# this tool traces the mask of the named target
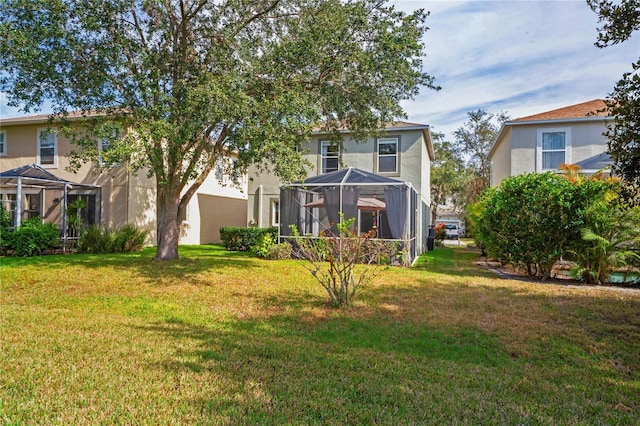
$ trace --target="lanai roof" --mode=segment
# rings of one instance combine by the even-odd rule
[[[24,185],[31,185],[43,187],[60,187],[67,185],[72,188],[76,187],[89,188],[98,188],[97,186],[93,185],[77,183],[65,180],[54,175],[40,166],[34,164],[30,164],[2,172],[0,172],[0,183],[4,185],[17,185],[18,178],[22,179]]]

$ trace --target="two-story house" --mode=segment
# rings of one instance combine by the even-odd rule
[[[0,179],[0,203],[11,213],[14,224],[36,216],[47,222],[62,225],[64,209],[81,199],[83,225],[100,224],[110,228],[131,224],[150,230],[150,244],[154,244],[156,239],[156,190],[154,178],[149,178],[144,170],[133,173],[123,164],[117,164],[104,169],[97,168],[95,164],[85,164],[75,173],[67,170],[70,164],[67,156],[75,146],[48,122],[48,116],[40,115],[0,120],[0,172],[19,170],[34,163],[34,173],[50,177],[39,182],[25,178],[19,188],[15,179]],[[246,183],[244,179],[237,185],[229,185],[225,173],[212,172],[188,205],[185,221],[182,225],[181,244],[197,244],[219,242],[219,226],[246,226]],[[71,189],[68,193],[63,191],[63,185],[55,185],[55,178],[71,183],[66,186]],[[107,149],[100,141],[96,141],[99,149]]]
[[[558,171],[560,164],[581,164],[584,173],[594,173],[609,163],[605,153],[607,149],[607,140],[603,134],[607,129],[606,125],[612,121],[603,99],[594,100],[512,120],[504,123],[498,136],[488,155],[492,165],[491,186],[497,186],[503,179],[516,175],[531,172]]]
[[[424,240],[430,221],[430,163],[434,157],[433,148],[428,125],[400,122],[387,126],[379,137],[371,138],[362,143],[357,143],[345,129],[342,144],[332,144],[327,133],[320,131],[314,132],[310,140],[302,145],[303,158],[311,164],[307,176],[312,177],[352,167],[363,171],[409,183],[417,194],[418,200],[413,220],[417,223],[418,247],[419,253],[426,244]],[[271,226],[280,227],[280,187],[282,183],[273,174],[259,173],[254,169],[249,172],[247,217],[249,226],[267,227]]]

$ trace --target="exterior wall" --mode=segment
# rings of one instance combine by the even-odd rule
[[[520,174],[540,171],[538,145],[539,132],[544,129],[545,131],[562,130],[567,132],[567,140],[569,148],[567,154],[566,162],[572,164],[579,162],[606,151],[607,147],[607,141],[603,134],[606,130],[605,120],[564,121],[558,120],[552,123],[547,122],[520,124],[511,124],[491,158],[493,163],[492,186],[496,186],[505,178]]]
[[[242,179],[237,185],[225,178],[222,182],[217,179],[213,170],[198,191],[192,198],[187,207],[186,219],[182,222],[180,244],[208,244],[220,242],[219,228],[223,226],[247,226],[247,186],[246,179]]]
[[[129,223],[150,231],[148,242],[151,246],[157,241],[156,228],[156,182],[154,178],[147,178],[147,170],[141,170],[136,173],[129,172],[125,166],[117,166],[98,171],[94,164],[85,164],[75,174],[65,169],[70,165],[66,156],[74,148],[68,139],[58,135],[55,165],[41,166],[58,177],[73,182],[99,186],[97,201],[97,222],[112,229]],[[219,242],[219,226],[246,225],[246,214],[247,184],[245,180],[241,181],[239,187],[234,187],[226,182],[218,182],[213,171],[188,205],[187,223],[183,225],[182,244],[195,244]],[[7,145],[6,156],[0,156],[0,170],[4,171],[38,162],[38,130],[48,128],[49,124],[44,121],[27,120],[17,123],[6,124],[0,121],[0,130],[5,131]],[[42,216],[45,221],[60,224],[62,212],[62,190],[42,190]],[[23,188],[23,194],[40,193],[39,189]],[[15,193],[15,188],[0,188],[1,193]],[[207,225],[201,227],[201,222]]]
[[[418,200],[416,208],[417,236],[417,245],[420,253],[426,241],[426,230],[429,224],[430,216],[428,210],[430,203],[430,160],[422,130],[406,130],[400,128],[388,130],[383,137],[397,137],[399,141],[398,173],[378,173],[381,175],[390,177],[411,183],[418,194]],[[247,213],[246,217],[248,226],[267,227],[273,226],[273,216],[272,201],[279,201],[279,192],[280,180],[270,172],[260,172],[255,168],[251,168],[249,172]],[[346,134],[343,141],[342,162],[340,168],[352,167],[371,172],[377,173],[378,164],[376,138],[369,138],[365,143],[358,143]],[[306,176],[316,176],[321,174],[322,167],[321,148],[322,142],[329,139],[324,135],[314,135],[309,142],[302,145],[303,156],[311,165]]]
[[[508,129],[506,138],[502,142],[493,155],[491,163],[491,186],[495,186],[504,179],[510,176],[511,172],[511,164],[512,160],[511,149],[511,129]]]

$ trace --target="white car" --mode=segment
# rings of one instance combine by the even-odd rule
[[[458,226],[454,224],[445,224],[445,229],[447,237],[447,239],[459,239],[460,235],[460,231]]]

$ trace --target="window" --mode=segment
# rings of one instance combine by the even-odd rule
[[[378,139],[377,145],[377,171],[380,173],[398,173],[398,138],[388,138],[386,139]]]
[[[271,202],[271,226],[275,227],[279,226],[280,220],[280,209],[279,200],[276,200],[272,199]]]
[[[570,129],[538,129],[538,145],[536,167],[536,171],[558,170],[561,164],[566,163],[570,163]]]
[[[47,167],[57,167],[56,155],[57,153],[57,135],[48,129],[38,129],[38,141],[37,164]]]
[[[120,163],[109,158],[110,156],[106,153],[112,148],[111,140],[107,138],[103,138],[98,141],[98,149],[99,153],[98,158],[98,163],[102,166],[118,166]]]
[[[23,218],[26,219],[32,219],[36,217],[42,218],[42,201],[41,203],[42,198],[41,193],[36,193],[34,194],[25,194],[26,200],[26,206]]]
[[[335,171],[339,169],[340,146],[333,144],[329,141],[321,141],[321,173],[325,173]]]
[[[6,131],[0,131],[0,156],[6,156],[7,154],[7,152]]]

